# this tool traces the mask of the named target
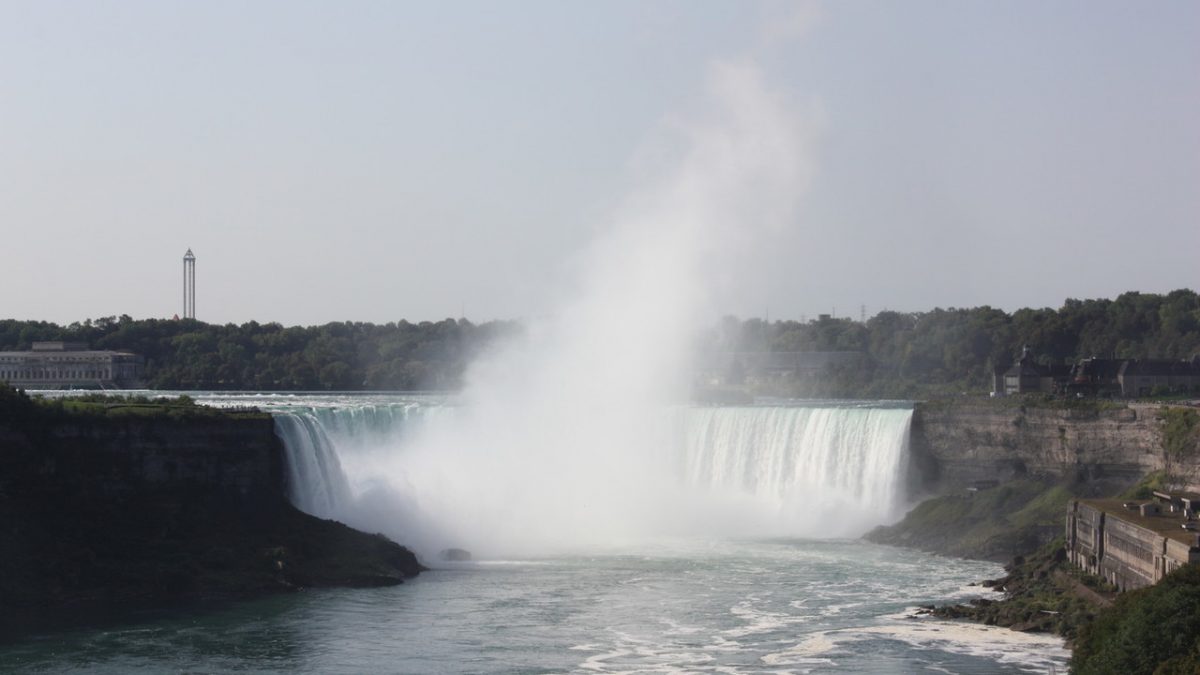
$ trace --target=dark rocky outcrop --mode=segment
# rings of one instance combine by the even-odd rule
[[[1026,632],[1044,632],[1055,633],[1069,640],[1075,639],[1083,628],[1088,625],[1103,608],[1111,604],[1115,592],[1099,579],[1083,573],[1067,563],[1061,539],[1046,545],[1027,556],[1017,556],[1006,567],[1006,576],[999,579],[983,581],[983,585],[1005,593],[1002,600],[974,599],[967,604],[940,606],[926,611],[941,618],[966,619]]]
[[[169,409],[122,415],[80,414],[36,406],[0,411],[0,599],[0,632],[19,630],[41,620],[52,622],[88,613],[193,600],[242,597],[314,586],[373,586],[399,583],[422,570],[413,553],[392,541],[302,513],[288,503],[283,489],[283,451],[269,415]]]

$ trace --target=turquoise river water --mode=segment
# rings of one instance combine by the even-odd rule
[[[915,615],[917,605],[992,596],[973,582],[1002,574],[999,566],[870,544],[822,525],[830,516],[813,506],[814,501],[862,505],[855,517],[887,520],[903,512],[902,471],[910,410],[898,405],[847,405],[815,402],[727,410],[693,409],[675,413],[670,432],[681,439],[656,466],[677,477],[689,495],[721,493],[720,507],[736,492],[741,515],[772,520],[762,527],[699,529],[713,504],[689,512],[689,527],[672,529],[647,514],[655,529],[631,530],[602,541],[568,540],[560,551],[537,545],[535,538],[506,552],[484,546],[472,562],[440,562],[434,549],[417,551],[432,569],[403,585],[389,588],[313,590],[197,611],[147,613],[107,625],[30,635],[0,646],[0,671],[72,673],[246,672],[266,673],[1065,673],[1069,653],[1057,638]],[[414,498],[429,473],[402,471],[403,463],[379,459],[403,454],[428,427],[455,422],[456,414],[446,401],[420,397],[210,396],[201,397],[217,405],[259,405],[277,414],[277,430],[288,447],[292,500],[312,513],[376,527],[392,503],[401,506],[392,536],[401,539],[415,510],[437,511],[442,503]],[[431,516],[417,528],[433,529],[477,514],[469,509]],[[815,471],[827,489],[805,482]],[[393,501],[378,495],[407,492]],[[447,543],[428,537],[431,548]],[[438,484],[455,495],[452,483]]]

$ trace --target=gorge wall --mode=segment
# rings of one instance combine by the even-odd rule
[[[13,610],[0,617],[0,637],[38,625],[80,621],[101,613],[178,601],[247,596],[313,586],[367,586],[399,583],[422,569],[411,552],[390,540],[299,512],[286,498],[282,447],[270,415],[259,413],[229,414],[208,410],[178,414],[170,409],[120,416],[70,413],[27,404],[21,414],[0,416],[0,552],[0,605]]]
[[[961,489],[979,481],[996,480],[1002,482],[1022,477],[1082,478],[1102,490],[1122,489],[1151,471],[1164,469],[1163,424],[1156,416],[1160,405],[1132,403],[1126,406],[1099,403],[1063,406],[1007,400],[943,401],[918,402],[914,408],[910,449],[913,459],[912,490],[929,493]]]
[[[260,508],[278,501],[284,495],[282,453],[270,415],[173,417],[167,415],[108,418],[72,416],[62,421],[21,427],[0,426],[0,479],[9,500],[39,500],[120,499],[152,494],[173,495],[172,501],[217,499],[245,508]]]

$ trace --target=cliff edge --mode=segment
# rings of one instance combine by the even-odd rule
[[[1013,397],[1006,399],[938,400],[915,403],[910,448],[914,464],[914,491],[937,494],[969,487],[980,481],[1004,482],[1024,478],[1081,480],[1093,484],[1099,492],[1117,492],[1135,483],[1148,473],[1164,469],[1162,423],[1158,418],[1161,404],[1122,404],[1092,399],[1039,401]]]
[[[185,403],[40,403],[10,389],[0,391],[0,586],[0,632],[16,630],[77,615],[192,600],[245,597],[314,586],[372,586],[398,584],[422,570],[413,553],[388,539],[304,514],[287,502],[283,487],[283,451],[269,415],[253,412],[227,413]]]

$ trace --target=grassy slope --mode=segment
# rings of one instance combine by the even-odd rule
[[[1016,556],[1031,553],[1060,534],[1067,505],[1074,493],[1070,486],[1025,479],[972,493],[965,492],[931,498],[918,504],[898,524],[876,528],[865,536],[873,542],[910,547],[942,554],[1006,562]]]

